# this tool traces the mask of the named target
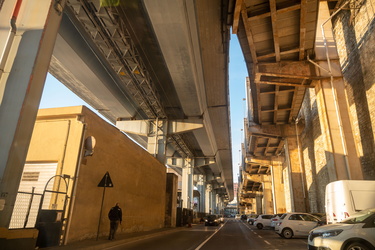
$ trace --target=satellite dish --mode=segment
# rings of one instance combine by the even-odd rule
[[[86,138],[84,144],[85,153],[84,154],[85,158],[87,156],[92,156],[94,152],[95,144],[96,146],[96,141],[95,137],[91,136],[90,136]]]

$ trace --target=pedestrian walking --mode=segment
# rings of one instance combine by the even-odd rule
[[[117,203],[116,204],[116,205],[110,209],[108,215],[110,222],[110,231],[109,235],[108,240],[113,240],[115,239],[115,235],[119,225],[122,221],[122,211],[119,205],[121,204]]]

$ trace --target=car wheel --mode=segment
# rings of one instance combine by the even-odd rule
[[[283,237],[287,239],[291,239],[293,235],[293,231],[291,229],[287,228],[285,228],[284,230],[283,228],[282,235]]]
[[[276,233],[282,238],[284,238],[283,234]]]
[[[258,223],[257,226],[257,228],[261,230],[263,227],[264,226],[260,223]]]
[[[370,248],[369,248],[365,245],[359,242],[354,242],[350,244],[344,249],[349,250],[370,250]]]

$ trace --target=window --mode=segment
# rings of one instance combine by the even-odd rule
[[[282,220],[288,215],[286,214],[287,213],[283,214],[280,218]]]
[[[290,214],[289,220],[302,220],[302,219],[299,214],[292,214],[291,216]]]
[[[301,215],[300,215],[304,221],[318,221],[318,219],[312,216],[303,214]]]

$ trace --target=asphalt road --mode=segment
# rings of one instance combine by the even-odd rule
[[[105,249],[112,250],[128,249],[131,250],[213,250],[246,250],[250,249],[259,250],[267,249],[282,250],[303,250],[307,249],[307,238],[293,238],[288,240],[280,237],[271,229],[258,230],[257,228],[239,220],[227,219],[225,223],[219,226],[213,226],[195,225],[191,228],[173,233],[135,242],[120,245]]]

